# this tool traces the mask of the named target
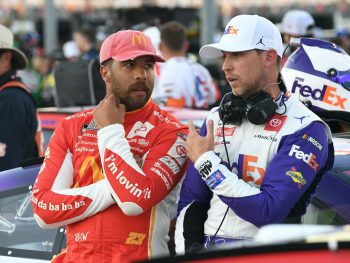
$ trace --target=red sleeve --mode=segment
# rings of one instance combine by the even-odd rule
[[[35,217],[39,225],[44,228],[54,228],[78,221],[95,214],[115,203],[108,190],[105,179],[93,184],[83,187],[77,188],[73,188],[74,182],[74,170],[71,146],[73,142],[71,132],[75,125],[72,121],[64,120],[56,129],[52,137],[45,155],[45,159],[34,186],[32,194],[32,203]]]
[[[160,140],[156,140],[144,158],[142,168],[138,166],[134,158],[127,140],[125,134],[123,126],[119,124],[115,124],[104,128],[98,131],[98,142],[103,169],[113,196],[119,206],[126,215],[138,215],[154,206],[167,196],[177,184],[184,174],[187,163],[187,153],[186,153],[184,136],[179,136],[187,133],[186,129],[168,131],[159,127],[157,132],[161,132]]]

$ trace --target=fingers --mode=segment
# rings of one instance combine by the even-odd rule
[[[213,120],[209,119],[211,120],[208,120],[207,125],[207,137],[212,138],[214,138],[214,127]]]
[[[192,120],[189,120],[188,123],[188,127],[190,132],[194,133],[198,133],[197,132]]]
[[[107,94],[105,99],[110,105],[114,105],[118,108],[125,112],[126,109],[124,104],[120,103],[120,101],[118,97],[117,97],[113,94],[109,94],[108,96]]]
[[[116,104],[117,100],[115,96],[113,95],[115,94],[111,94],[107,95],[105,99],[108,103],[112,103]],[[119,100],[118,103],[119,105]]]
[[[126,111],[126,107],[125,104],[119,104],[117,107],[123,111],[121,112],[125,112]]]
[[[137,155],[133,155],[134,158],[136,162],[141,169],[142,165],[142,159],[139,155],[135,154]]]

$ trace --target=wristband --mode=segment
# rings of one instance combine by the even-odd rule
[[[221,158],[216,155],[215,152],[211,151],[208,151],[200,156],[195,163],[194,166],[202,177],[204,179],[208,178],[212,172],[214,167],[221,163]]]

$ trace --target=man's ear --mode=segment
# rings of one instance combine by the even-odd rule
[[[265,54],[264,60],[264,64],[266,68],[271,68],[271,67],[276,65],[277,60],[277,56],[278,56],[276,51],[272,49],[270,49],[266,51]]]

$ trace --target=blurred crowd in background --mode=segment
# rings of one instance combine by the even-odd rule
[[[64,19],[59,19],[58,27],[59,35],[59,42],[57,50],[50,52],[45,52],[43,30],[43,19],[38,17],[31,20],[20,18],[14,10],[9,12],[0,8],[0,23],[12,29],[15,35],[16,46],[26,54],[30,62],[28,68],[19,72],[20,76],[32,92],[38,107],[46,107],[57,106],[55,102],[55,84],[54,71],[56,64],[65,61],[98,59],[99,48],[104,38],[110,34],[119,30],[128,28],[143,31],[149,35],[157,49],[160,42],[159,26],[173,19],[183,24],[186,29],[186,34],[189,44],[187,51],[187,56],[190,60],[201,62],[198,58],[200,30],[201,22],[198,8],[170,8],[150,7],[126,8],[122,10],[97,11],[91,10],[87,13],[78,13],[66,14]],[[350,14],[350,5],[344,0],[339,2],[330,9],[325,6],[321,9],[315,5],[309,11],[313,19],[312,34],[307,36],[327,39],[341,46],[346,52],[350,53],[350,30],[348,21]],[[286,12],[277,14],[267,12],[265,7],[254,10],[244,10],[232,9],[228,17],[242,13],[255,13],[266,17],[277,24],[283,33],[283,17]],[[230,90],[220,69],[220,60],[212,63],[205,63],[205,65],[216,82],[219,90],[222,95]],[[217,23],[217,36],[213,36],[215,40],[219,38],[228,19],[220,14]],[[305,7],[293,6],[293,8],[303,9]]]

